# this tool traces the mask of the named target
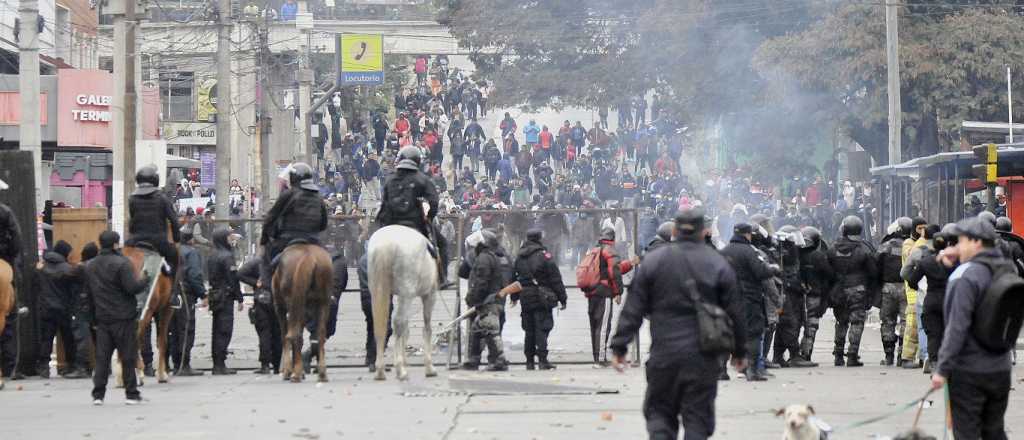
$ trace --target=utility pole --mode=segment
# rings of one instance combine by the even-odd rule
[[[308,11],[308,5],[306,0],[298,1],[298,14],[295,25],[301,30],[301,41],[299,49],[299,56],[300,64],[297,73],[297,80],[299,84],[298,102],[297,106],[300,110],[300,128],[298,133],[300,141],[300,150],[297,155],[299,159],[308,163],[315,170],[319,168],[313,163],[311,132],[311,119],[302,115],[306,114],[312,101],[311,90],[313,79],[313,72],[310,68],[310,31],[312,27],[312,17]]]
[[[19,123],[19,149],[32,152],[33,163],[41,164],[41,138],[39,58],[39,21],[38,0],[21,0],[19,8],[20,17],[19,44],[19,81],[21,116]],[[34,174],[35,196],[35,207],[34,212],[39,212],[43,204],[42,183],[42,166]]]
[[[886,24],[886,45],[888,80],[888,134],[889,138],[888,147],[888,155],[889,165],[894,165],[902,161],[901,154],[902,111],[901,104],[901,92],[899,58],[898,7],[894,0],[887,0],[885,12]]]
[[[216,146],[216,180],[215,184],[216,196],[216,217],[222,219],[228,218],[229,212],[230,197],[229,193],[231,166],[231,102],[232,98],[231,87],[231,43],[230,39],[231,25],[231,0],[218,0],[219,21],[218,32],[217,59],[217,107],[216,127],[217,131]]]
[[[269,207],[271,170],[272,161],[270,155],[270,136],[272,132],[272,119],[270,115],[271,110],[269,105],[271,90],[268,58],[269,56],[267,20],[265,16],[258,19],[259,55],[259,67],[257,71],[260,93],[258,102],[259,120],[257,125],[259,146],[257,152],[257,166],[256,179],[259,183],[260,192],[261,208],[265,206]]]
[[[1009,143],[1014,143],[1014,130],[1013,115],[1012,92],[1012,82],[1011,67],[1007,65],[1007,82],[1008,104],[1008,113]]]
[[[135,187],[134,174],[136,167],[137,108],[136,75],[136,0],[117,0],[123,8],[118,8],[114,20],[114,77],[115,89],[112,108],[114,112],[121,111],[120,115],[115,114],[112,125],[114,130],[112,153],[114,158],[113,215],[112,214],[113,229],[123,233],[127,215],[128,200]]]

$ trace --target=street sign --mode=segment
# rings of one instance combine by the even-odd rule
[[[341,76],[340,80],[343,85],[380,85],[384,84],[383,55],[383,36],[378,34],[341,34],[341,64],[340,68]]]

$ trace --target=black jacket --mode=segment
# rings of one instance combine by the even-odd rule
[[[878,281],[878,271],[875,253],[867,243],[859,239],[853,239],[846,237],[839,237],[828,253],[828,260],[830,265],[834,270],[838,279],[839,287],[843,288],[861,286],[872,286]]]
[[[189,245],[183,244],[178,247],[182,263],[179,269],[181,273],[180,280],[187,297],[193,300],[206,297],[201,256],[195,248]]]
[[[925,307],[941,309],[943,306],[947,283],[952,270],[946,267],[935,259],[937,253],[931,249],[927,248],[922,251],[921,258],[911,267],[910,274],[906,281],[911,288],[917,290],[922,277],[927,279],[927,288],[926,295],[924,302]]]
[[[264,219],[263,228],[260,244],[267,245],[271,240],[282,239],[289,240],[301,238],[310,239],[315,239],[318,234],[327,228],[328,220],[327,207],[318,193],[314,191],[292,188],[282,193]]]
[[[731,319],[735,336],[733,358],[746,357],[746,330],[735,274],[727,261],[714,250],[702,243],[682,241],[663,247],[647,255],[635,274],[610,347],[616,355],[624,355],[646,316],[650,321],[651,345],[648,365],[655,368],[678,367],[687,375],[716,379],[722,369],[722,359],[718,356],[706,355],[700,351],[695,307],[685,286],[694,285],[703,301],[718,305],[725,310]]]
[[[348,268],[346,259],[341,255],[336,255],[332,257],[333,286],[331,293],[334,299],[334,305],[336,306],[340,301],[340,299],[348,283]]]
[[[827,296],[831,289],[836,277],[833,269],[829,264],[827,253],[819,247],[802,249],[800,261],[801,265],[801,277],[805,291],[810,296]]]
[[[207,272],[209,280],[211,295],[216,291],[218,298],[211,298],[211,302],[216,301],[229,302],[233,300],[242,302],[242,298],[235,263],[234,253],[228,241],[229,230],[221,229],[214,232],[213,237],[214,251],[207,261]]]
[[[423,216],[420,199],[424,200],[429,204],[428,219],[433,220],[438,210],[439,198],[435,186],[427,176],[419,171],[405,170],[397,170],[393,177],[386,182],[382,194],[381,208],[376,219],[381,226],[399,224],[419,229],[427,229]]]
[[[979,301],[979,297],[985,293],[992,281],[992,271],[980,261],[988,260],[990,264],[1012,264],[1001,257],[1001,252],[993,248],[988,248],[977,254],[969,261],[958,266],[949,277],[947,294],[944,301],[944,319],[946,326],[940,351],[937,372],[947,378],[954,372],[988,373],[1007,372],[1012,369],[1010,352],[992,352],[981,346],[973,334],[972,330],[975,308]]]
[[[77,293],[80,289],[81,274],[78,268],[71,266],[63,255],[51,251],[44,253],[43,260],[44,265],[40,272],[39,310],[45,315],[68,315],[73,312]]]
[[[20,255],[21,249],[21,238],[20,227],[14,214],[7,205],[0,203],[0,258],[12,262]]]
[[[130,239],[151,242],[166,241],[168,228],[170,228],[173,242],[178,243],[180,239],[180,233],[177,218],[177,214],[170,200],[161,192],[156,192],[144,195],[132,195],[129,201],[129,217],[128,234]]]
[[[503,280],[504,276],[499,258],[492,249],[481,247],[474,260],[470,274],[468,291],[466,297],[466,303],[469,307],[473,307],[483,304],[489,295],[495,294],[504,287]]]
[[[902,246],[907,237],[901,236],[894,236],[883,242],[878,251],[878,269],[881,282],[886,283],[902,282],[900,275],[903,263],[902,258]]]
[[[516,281],[520,283],[523,288],[522,292],[512,295],[512,301],[521,301],[523,313],[544,307],[541,301],[539,285],[553,290],[560,304],[567,304],[567,293],[559,269],[553,260],[552,256],[542,244],[527,240],[520,249],[514,264]]]
[[[102,249],[98,255],[87,263],[84,271],[87,290],[92,303],[96,322],[107,323],[135,320],[137,316],[137,309],[138,305],[136,295],[144,291],[148,283],[146,279],[140,280],[136,278],[134,268],[130,260],[116,251],[108,249]]]
[[[765,295],[761,282],[778,274],[778,270],[773,269],[766,261],[761,258],[757,251],[746,237],[737,234],[733,236],[728,245],[720,252],[735,273],[735,279],[738,285],[739,291],[744,297],[755,298],[761,298]]]

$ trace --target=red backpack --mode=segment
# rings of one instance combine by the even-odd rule
[[[576,269],[577,287],[585,292],[591,291],[597,288],[600,283],[602,274],[601,271],[602,250],[601,245],[588,250]]]

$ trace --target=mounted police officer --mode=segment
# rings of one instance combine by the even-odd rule
[[[298,162],[291,165],[289,171],[289,189],[281,193],[279,197],[264,220],[260,244],[265,247],[264,254],[264,269],[261,275],[263,285],[269,285],[273,272],[272,264],[277,256],[292,242],[298,240],[320,245],[318,235],[327,228],[328,219],[327,208],[319,193],[319,189],[314,181],[313,170],[308,164]]]
[[[835,271],[839,281],[831,294],[830,301],[836,317],[836,332],[834,350],[835,366],[863,367],[859,354],[860,342],[866,318],[866,313],[870,306],[868,296],[869,289],[877,280],[877,269],[874,249],[860,237],[864,228],[862,220],[855,216],[847,216],[841,223],[841,236],[829,251],[828,256],[829,264]],[[848,351],[844,352],[847,337],[849,341]]]
[[[176,274],[179,260],[176,244],[180,242],[180,232],[178,226],[177,214],[172,203],[160,189],[160,179],[157,168],[152,165],[147,165],[138,170],[135,179],[137,188],[130,197],[128,206],[129,216],[127,246],[136,246],[140,243],[145,243],[153,247],[164,259],[169,266],[168,275],[172,277]],[[170,229],[172,242],[167,240],[168,229]]]
[[[419,148],[408,146],[400,150],[395,174],[386,183],[383,190],[381,208],[377,216],[377,221],[381,227],[392,225],[400,225],[416,229],[438,247],[435,251],[432,247],[431,252],[436,258],[440,253],[441,263],[439,270],[441,284],[445,284],[446,280],[447,254],[447,246],[440,234],[436,230],[433,223],[438,211],[439,199],[436,187],[428,176],[421,171],[422,156]],[[424,202],[430,206],[425,216],[422,208]]]
[[[895,361],[895,351],[898,340],[902,333],[898,328],[897,324],[905,324],[904,312],[907,304],[904,281],[899,274],[903,265],[902,250],[903,244],[911,235],[913,224],[912,218],[906,217],[899,217],[895,223],[895,230],[884,237],[878,252],[878,269],[882,284],[882,293],[880,309],[881,329],[881,336],[885,357],[881,364],[885,366],[893,366]]]

